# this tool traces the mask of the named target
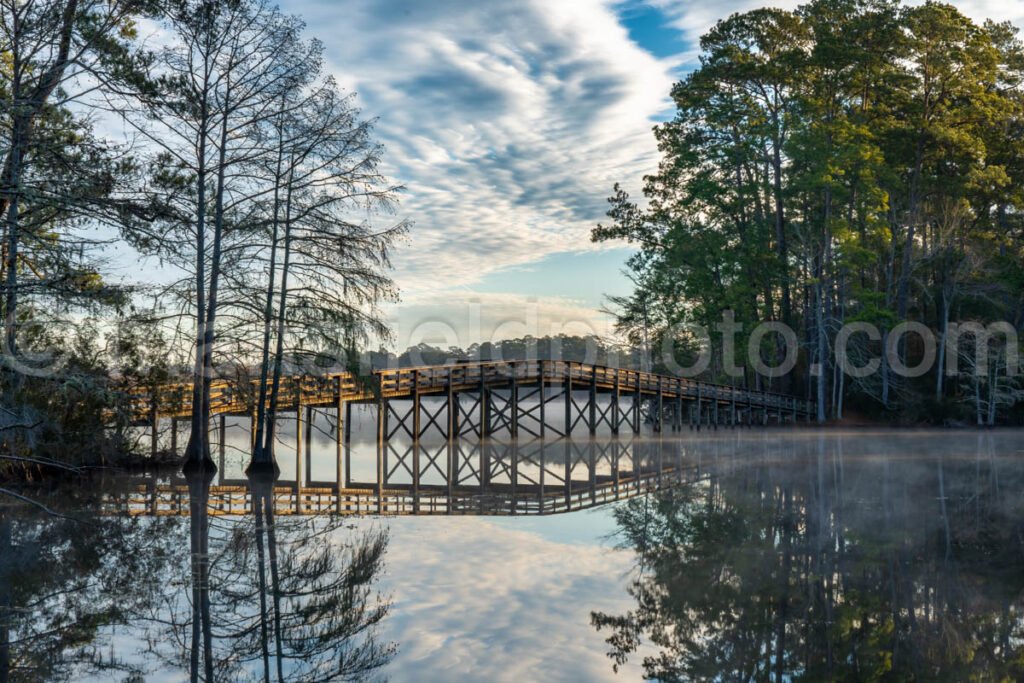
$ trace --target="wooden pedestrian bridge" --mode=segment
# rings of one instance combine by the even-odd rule
[[[377,407],[377,439],[385,442],[398,436],[414,441],[433,436],[449,440],[465,437],[487,438],[498,433],[512,436],[568,436],[585,428],[593,436],[600,428],[616,435],[623,431],[639,434],[646,423],[659,433],[663,428],[738,426],[811,420],[814,404],[788,395],[704,382],[699,380],[570,361],[518,360],[469,362],[446,365],[376,370],[366,378],[349,372],[282,377],[277,413],[294,413],[301,424],[303,410],[330,409],[347,426],[352,405],[369,404]],[[151,428],[154,452],[162,421],[174,423],[191,415],[192,384],[185,383],[131,389],[128,394],[132,423]],[[259,383],[218,380],[211,385],[211,412],[218,417],[237,416],[254,418]],[[350,431],[337,429],[339,442]]]

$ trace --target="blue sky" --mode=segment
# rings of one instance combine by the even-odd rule
[[[377,134],[387,148],[387,172],[407,187],[399,213],[416,223],[395,257],[396,279],[403,292],[403,303],[391,309],[399,349],[416,342],[459,345],[528,333],[611,333],[608,321],[599,311],[605,294],[625,294],[630,288],[619,270],[629,252],[623,245],[592,245],[588,231],[605,216],[606,199],[616,181],[638,196],[642,177],[658,164],[651,126],[671,115],[668,89],[695,61],[698,38],[719,18],[766,4],[755,0],[704,2],[677,0],[282,0],[282,9],[304,16],[310,33],[324,42],[331,70],[343,86],[357,92],[365,115],[377,118]],[[1024,26],[1024,3],[1001,0],[964,0],[953,3],[975,18],[1009,19]],[[774,5],[793,8],[798,2],[781,0]]]

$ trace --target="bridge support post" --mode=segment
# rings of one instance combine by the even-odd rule
[[[617,501],[620,493],[620,468],[621,446],[617,440],[612,443],[612,454],[611,473],[615,498]]]
[[[597,397],[597,371],[595,365],[592,369],[589,391],[589,403],[588,407],[589,411],[588,417],[589,429],[589,434],[593,437],[596,433]]]
[[[304,453],[305,457],[305,484],[308,485],[312,480],[312,455],[313,433],[313,423],[315,415],[312,406],[306,407],[306,421],[305,428],[306,428]]]
[[[564,459],[564,496],[566,509],[568,510],[571,504],[572,492],[572,460],[573,460],[571,439],[564,439],[563,449]]]
[[[659,375],[657,385],[657,392],[655,413],[656,412],[654,425],[657,433],[661,433],[664,415],[664,407],[663,402],[664,396],[662,379]]]
[[[676,383],[675,420],[675,431],[680,432],[682,429],[683,413],[683,383],[681,378],[677,378]]]
[[[512,366],[512,374],[510,380],[510,389],[509,404],[511,412],[510,429],[512,439],[517,440],[519,431],[518,427],[519,415],[519,396],[517,378],[515,366]]]
[[[385,417],[386,403],[382,396],[378,401],[377,406],[376,472],[376,484],[377,512],[380,513],[384,511],[384,494],[385,462],[384,458],[386,421]]]
[[[341,490],[349,484],[345,479],[345,400],[341,388],[341,377],[338,376],[338,398],[337,417],[335,421],[334,440],[334,448],[335,468],[334,472],[335,484],[338,489],[337,511],[342,513]]]
[[[702,385],[698,381],[697,388],[696,419],[696,429],[699,433],[701,429],[703,419],[702,394]]]
[[[218,483],[222,485],[225,477],[226,443],[226,415],[222,414],[218,416],[219,420],[218,425]]]
[[[719,426],[719,407],[718,392],[716,388],[715,392],[714,409],[714,417],[713,415],[714,423],[714,430],[717,431]]]
[[[539,427],[538,431],[541,438],[545,437],[546,421],[546,416],[545,369],[545,365],[543,359],[538,362],[538,390],[539,404],[538,408],[539,418]]]
[[[480,370],[480,384],[479,388],[480,398],[480,418],[480,434],[482,438],[486,438],[490,436],[491,429],[490,420],[490,410],[489,399],[483,365]]]
[[[345,442],[351,444],[352,422],[352,405],[350,402],[346,402],[345,409],[345,418],[344,422],[345,430]]]
[[[596,446],[595,442],[592,438],[588,443],[588,478],[590,497],[592,503],[596,502],[596,486],[597,482],[596,465]]]
[[[302,512],[302,500],[301,491],[305,477],[303,469],[304,461],[303,453],[304,445],[304,433],[302,409],[302,405],[297,403],[295,407],[296,415],[295,468],[296,475],[295,482],[296,511]]]
[[[454,440],[449,439],[446,448],[446,461],[445,476],[447,504],[446,509],[447,514],[452,514],[453,510],[455,480],[457,473],[456,458],[458,457],[457,446]]]
[[[414,446],[418,446],[421,436],[421,399],[419,389],[419,370],[413,370],[413,405],[412,409],[413,413],[413,436],[414,452],[419,450]]]
[[[636,386],[633,390],[633,413],[632,417],[633,425],[633,434],[640,434],[640,375],[633,375],[636,379]]]
[[[545,492],[546,456],[546,450],[545,445],[541,442],[538,458],[539,465],[538,480],[538,513],[544,515]]]
[[[490,454],[491,448],[491,444],[481,444],[480,448],[479,475],[480,485],[482,489],[488,488],[490,484],[491,472],[491,459]]]
[[[620,413],[621,387],[620,386],[620,371],[616,369],[614,385],[612,397],[611,416],[612,427],[611,431],[613,435],[619,435]]]
[[[565,403],[564,410],[564,434],[567,439],[571,437],[572,421],[572,387],[571,366],[566,364],[566,375],[563,381],[563,390]]]
[[[447,372],[447,418],[446,428],[447,432],[446,437],[449,443],[458,438],[459,426],[459,410],[458,397],[453,387],[453,373],[450,367]]]
[[[730,391],[730,427],[735,428],[737,423],[736,420],[737,419],[736,412],[736,390],[733,386]]]
[[[158,402],[155,392],[151,402],[150,414],[151,430],[151,457],[155,458],[157,454],[158,450],[159,420],[158,413]]]
[[[411,486],[413,501],[413,512],[418,514],[420,507],[420,487],[421,465],[421,448],[418,438],[412,445],[412,486]]]
[[[517,514],[518,478],[518,449],[514,446],[507,451],[511,459],[510,466],[510,487],[511,495],[510,508],[513,515]]]

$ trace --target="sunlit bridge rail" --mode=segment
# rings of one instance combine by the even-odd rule
[[[645,423],[655,430],[728,426],[751,426],[811,419],[814,404],[788,395],[745,389],[679,377],[566,361],[527,360],[472,362],[450,365],[378,370],[364,380],[350,373],[284,377],[280,388],[279,413],[293,412],[301,423],[303,409],[322,408],[334,409],[341,421],[354,404],[371,404],[377,406],[378,440],[387,441],[398,435],[417,441],[431,433],[449,440],[469,436],[485,438],[499,432],[520,436],[570,435],[578,428],[593,434],[606,427],[613,435],[623,431],[638,434]],[[191,414],[191,384],[175,384],[152,388],[136,388],[129,391],[131,416],[136,425],[151,427],[154,452],[161,420],[179,420]],[[218,416],[254,416],[258,384],[215,380],[211,390],[211,412]]]

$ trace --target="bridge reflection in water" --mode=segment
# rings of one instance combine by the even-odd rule
[[[678,439],[647,438],[532,441],[461,440],[434,444],[390,442],[377,445],[378,481],[364,482],[352,479],[343,468],[340,482],[279,480],[271,493],[276,514],[452,514],[543,515],[587,508],[631,497],[666,485],[696,481],[705,476],[701,460],[708,455],[708,448],[730,448],[731,439],[702,441],[697,457],[688,456],[686,444]],[[107,498],[112,510],[139,515],[189,515],[189,491],[184,481],[153,480]],[[223,467],[216,483],[209,488],[209,512],[213,515],[249,515],[252,501],[248,480],[223,477]]]

